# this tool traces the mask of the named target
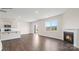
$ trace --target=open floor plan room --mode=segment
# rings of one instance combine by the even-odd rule
[[[0,8],[0,50],[3,51],[79,51],[79,9],[77,8]]]

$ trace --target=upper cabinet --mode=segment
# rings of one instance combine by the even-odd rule
[[[0,28],[4,28],[4,25],[11,25],[11,28],[16,28],[17,26],[17,24],[15,20],[13,18],[12,20],[7,18],[4,18],[0,19]]]

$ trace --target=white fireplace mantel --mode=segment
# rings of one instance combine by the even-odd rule
[[[64,32],[73,32],[74,34],[74,43],[73,41],[74,45],[73,43],[74,46],[79,48],[79,29],[65,29]]]

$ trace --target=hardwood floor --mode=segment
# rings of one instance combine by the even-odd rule
[[[67,43],[61,40],[54,39],[42,36],[39,36],[35,34],[34,35],[30,34],[26,35],[22,35],[22,38],[18,39],[14,39],[10,40],[2,41],[3,49],[3,51],[79,51],[79,49],[75,47],[72,46],[72,44]]]

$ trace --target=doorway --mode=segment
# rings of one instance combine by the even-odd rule
[[[36,25],[34,25],[34,34],[37,33],[38,33],[38,26]]]

